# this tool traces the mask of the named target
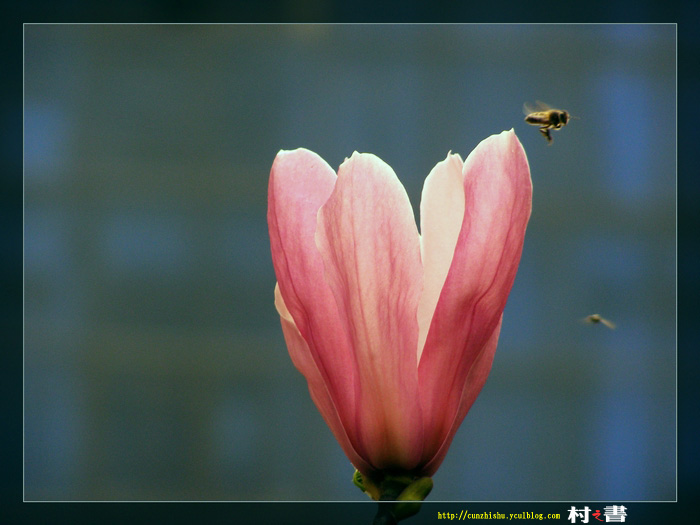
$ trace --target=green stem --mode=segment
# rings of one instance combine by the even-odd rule
[[[422,502],[432,489],[433,484],[431,479],[427,477],[410,479],[405,476],[386,476],[379,484],[379,488],[374,485],[380,495],[378,503],[379,507],[372,525],[395,525],[400,521],[418,513]],[[361,476],[355,475],[354,483],[364,490],[366,488]]]
[[[382,502],[378,502],[379,507],[376,515],[373,521],[373,525],[396,525],[398,522],[392,511],[393,507],[392,503]]]

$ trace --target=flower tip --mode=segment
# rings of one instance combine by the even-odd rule
[[[300,153],[304,148],[299,148],[291,150],[280,149],[275,157],[275,162],[283,161],[290,158],[293,158],[294,155]]]
[[[514,128],[510,128],[509,130],[503,130],[498,136],[505,138],[509,138],[517,136],[515,134]]]
[[[346,163],[350,161],[356,159],[354,158],[362,155],[362,154],[355,150],[354,150],[350,157],[346,157],[341,165]]]
[[[294,149],[280,149],[277,154],[278,156],[281,155],[287,155],[292,154],[301,150],[303,150],[303,148],[298,148]]]
[[[446,157],[440,164],[451,161],[449,160],[452,159],[459,159],[459,162],[462,162],[462,159],[459,153],[453,153],[452,150],[449,150],[446,156]]]
[[[518,137],[513,128],[512,128],[506,132],[511,140],[515,141],[519,145],[521,144]]]
[[[521,144],[513,128],[508,130],[504,130],[500,133],[492,135],[481,142],[491,142],[495,144],[500,144],[505,147],[512,146],[518,147],[519,146],[522,148]]]
[[[363,156],[363,154],[355,150],[354,150],[352,154],[349,158],[346,157],[345,161],[352,160],[357,160],[357,158]]]

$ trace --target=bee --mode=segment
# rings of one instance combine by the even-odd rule
[[[526,115],[525,120],[528,124],[540,126],[539,131],[546,139],[550,146],[553,140],[550,134],[551,129],[558,130],[565,126],[572,117],[568,112],[564,110],[554,109],[537,100],[536,106],[532,107],[527,104],[524,105],[524,111]]]
[[[615,329],[615,324],[608,320],[602,317],[598,314],[592,314],[582,319],[582,321],[587,323],[594,324],[602,323],[606,326],[611,329]]]

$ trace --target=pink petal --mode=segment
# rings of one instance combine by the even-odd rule
[[[418,399],[416,350],[418,333],[417,306],[422,286],[422,269],[419,246],[419,238],[410,202],[403,187],[390,167],[373,155],[355,153],[341,165],[333,194],[319,212],[316,240],[324,262],[327,281],[333,291],[343,326],[347,327],[358,369],[357,416],[356,424],[362,441],[362,449],[369,453],[369,461],[377,468],[394,467],[412,469],[422,455],[422,417]]]
[[[476,399],[485,383],[490,371],[497,346],[501,325],[500,320],[498,325],[472,364],[464,384],[458,409],[452,421],[446,436],[437,452],[423,468],[422,475],[431,476],[436,472],[446,455],[454,436],[466,415]]]
[[[465,201],[464,197],[463,162],[459,154],[452,154],[436,165],[425,180],[420,205],[421,231],[421,250],[424,272],[424,289],[418,307],[419,334],[418,347],[418,359],[420,359],[431,321],[451,263],[463,220]]]
[[[325,281],[323,263],[314,240],[318,210],[331,194],[337,179],[335,172],[315,153],[302,149],[291,151],[280,151],[276,157],[271,170],[268,195],[268,220],[272,258],[279,285],[279,292],[297,329],[307,345],[345,429],[354,429],[355,409],[355,365],[351,347],[340,319],[333,293]],[[306,376],[311,383],[317,378]],[[353,442],[353,447],[359,451],[357,443]],[[307,371],[311,368],[306,366],[302,368]]]
[[[306,379],[311,397],[326,422],[353,465],[362,472],[368,472],[372,469],[357,452],[351,443],[339,417],[337,410],[321,374],[311,354],[309,347],[298,330],[288,310],[280,293],[278,284],[275,288],[275,305],[280,316],[283,332],[289,353],[293,363]]]
[[[448,274],[435,309],[419,365],[419,377],[422,405],[426,420],[426,454],[439,449],[451,431],[459,411],[464,387],[476,360],[486,346],[497,342],[496,331],[518,267],[531,206],[532,187],[526,155],[513,130],[488,138],[480,143],[465,161],[463,170],[465,204],[463,221]],[[425,206],[425,213],[436,214],[444,212],[436,204]],[[428,229],[423,235],[440,235],[439,231]],[[440,242],[425,238],[424,245]],[[467,385],[467,391],[473,394],[473,388]]]

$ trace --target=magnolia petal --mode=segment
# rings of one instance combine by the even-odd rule
[[[419,365],[419,379],[423,409],[426,419],[426,450],[437,450],[447,434],[458,411],[464,385],[477,358],[496,330],[517,271],[531,208],[532,186],[525,152],[512,130],[488,138],[481,142],[465,161],[463,169],[465,202],[464,217],[451,265],[434,312]]]
[[[276,157],[271,170],[268,194],[268,223],[273,264],[278,280],[280,294],[297,329],[308,346],[311,355],[346,428],[354,429],[355,407],[355,368],[353,355],[344,327],[341,323],[333,294],[325,281],[323,263],[314,240],[318,210],[331,194],[337,179],[335,172],[316,154],[303,148],[292,151],[280,151]]]
[[[418,307],[419,336],[418,341],[418,359],[420,359],[435,308],[449,270],[464,216],[464,187],[462,171],[464,163],[458,154],[448,154],[447,158],[436,165],[425,180],[421,198],[420,210],[421,228],[421,251],[424,273],[424,289]]]
[[[357,366],[357,429],[370,463],[378,469],[394,467],[412,469],[422,455],[422,417],[418,397],[416,348],[418,335],[417,306],[422,287],[422,269],[419,246],[419,237],[408,196],[392,169],[374,155],[355,153],[339,167],[338,180],[331,196],[319,211],[316,241],[324,262],[326,279],[334,294],[343,326],[347,327]]]
[[[443,460],[456,433],[465,417],[485,384],[491,368],[498,342],[501,326],[501,320],[475,360],[468,374],[462,391],[460,403],[456,414],[442,443],[435,454],[430,459],[426,458],[427,462],[423,468],[422,475],[431,476],[436,472]]]
[[[309,391],[312,399],[324,419],[353,465],[362,472],[370,472],[371,468],[357,452],[351,443],[340,419],[336,408],[321,374],[312,356],[309,348],[296,326],[288,310],[280,293],[278,284],[275,288],[275,306],[280,315],[282,328],[286,344],[292,361],[295,366],[307,380]]]

